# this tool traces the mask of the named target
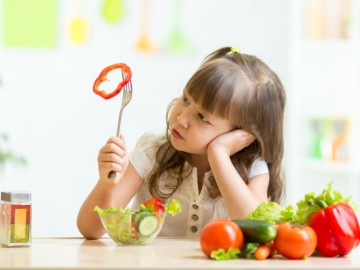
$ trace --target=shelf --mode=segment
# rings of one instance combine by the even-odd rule
[[[327,39],[329,40],[302,40],[300,43],[300,47],[298,47],[304,51],[311,51],[325,53],[345,53],[347,54],[356,52],[357,54],[360,49],[360,41],[358,40],[352,40],[348,39],[340,40],[333,40]]]
[[[292,12],[290,60],[291,91],[289,91],[289,102],[288,106],[292,119],[289,124],[288,131],[293,142],[291,146],[290,164],[287,178],[292,179],[289,183],[289,197],[296,197],[304,192],[319,189],[329,178],[336,183],[336,188],[360,201],[360,145],[358,141],[360,134],[360,79],[359,75],[360,65],[360,0],[356,0],[356,9],[352,10],[356,23],[349,30],[347,39],[305,39],[306,33],[316,33],[309,30],[305,15],[305,8],[309,1],[296,0],[291,3]],[[349,119],[349,129],[346,133],[347,139],[346,145],[348,162],[311,159],[309,152],[318,138],[308,121],[319,118],[325,119],[326,141],[331,141],[337,132],[332,128],[328,130],[329,119],[336,119],[340,118]],[[324,130],[321,130],[321,137],[324,141]],[[324,0],[324,4],[332,4]],[[315,28],[310,30],[317,30],[315,23]],[[312,18],[321,19],[316,16]],[[334,35],[323,35],[329,37]]]

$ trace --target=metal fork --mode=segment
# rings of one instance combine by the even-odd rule
[[[131,101],[132,95],[132,85],[131,80],[123,87],[122,94],[122,102],[121,107],[119,112],[117,129],[116,134],[117,137],[121,136],[120,135],[120,130],[122,115],[122,113],[124,109],[129,103]],[[108,176],[108,178],[112,180],[116,178],[116,173],[115,171],[111,171]],[[123,71],[122,74],[123,79],[127,76],[125,75]]]

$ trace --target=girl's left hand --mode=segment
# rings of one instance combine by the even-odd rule
[[[255,136],[241,129],[236,129],[229,132],[220,135],[210,142],[208,146],[208,152],[211,151],[226,151],[229,156],[230,156],[241,150],[245,148],[255,141]]]

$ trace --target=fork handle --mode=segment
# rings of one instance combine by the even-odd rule
[[[117,129],[116,134],[117,137],[120,137],[120,128],[121,124],[122,114],[124,108],[122,105],[121,108],[119,112],[118,121]]]
[[[123,106],[122,106],[119,113],[118,119],[118,123],[117,127],[116,136],[119,137],[120,135],[120,128],[122,116],[123,108]],[[116,173],[115,171],[111,171],[108,175],[108,179],[113,180],[116,178]]]

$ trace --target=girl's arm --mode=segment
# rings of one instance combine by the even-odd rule
[[[212,172],[214,176],[228,210],[231,219],[238,219],[243,218],[252,211],[263,201],[267,201],[267,190],[269,182],[269,173],[259,175],[254,177],[249,180],[249,184],[247,186],[233,165],[229,157],[236,152],[248,146],[254,141],[254,137],[245,131],[238,129],[222,135],[214,139],[208,146],[208,158]]]
[[[98,159],[100,177],[97,183],[82,205],[79,211],[77,221],[77,225],[80,232],[85,238],[94,239],[101,237],[105,232],[97,213],[93,211],[93,210],[96,205],[104,209],[105,209],[111,206],[120,207],[126,207],[132,198],[143,184],[143,181],[137,173],[131,163],[128,162],[128,156],[124,139],[121,134],[120,138],[113,137],[108,140],[104,147],[100,149]],[[108,175],[112,171],[117,171],[117,178],[113,180],[108,179]]]

